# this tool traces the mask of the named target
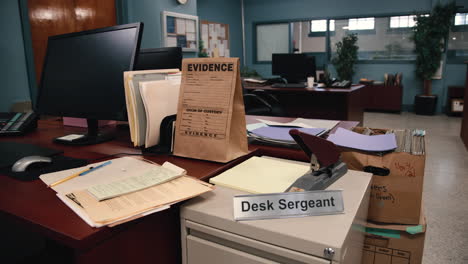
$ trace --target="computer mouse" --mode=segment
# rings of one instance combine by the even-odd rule
[[[26,171],[27,168],[35,164],[42,163],[51,163],[52,159],[50,157],[40,156],[27,156],[20,159],[14,163],[11,170],[14,172],[22,172]]]

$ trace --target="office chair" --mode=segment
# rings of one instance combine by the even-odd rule
[[[271,110],[270,116],[287,116],[286,112],[283,108],[279,100],[273,95],[264,90],[260,89],[256,89],[251,92],[251,93],[255,95],[264,101],[270,106]]]
[[[272,113],[272,108],[266,101],[254,94],[244,94],[243,99],[244,97],[245,113],[249,115],[255,115],[270,116]]]

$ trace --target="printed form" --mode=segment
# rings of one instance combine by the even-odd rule
[[[209,63],[189,63],[185,78],[185,88],[182,97],[182,115],[180,129],[179,133],[186,136],[193,136],[218,139],[224,139],[226,136],[230,116],[228,111],[232,111],[233,94],[236,90],[231,88],[235,83],[236,79],[234,63],[221,63],[211,62]]]

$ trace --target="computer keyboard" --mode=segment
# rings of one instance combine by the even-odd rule
[[[33,112],[22,113],[10,112],[0,112],[0,136],[16,135],[20,135],[33,129],[37,127],[37,122],[38,116]]]
[[[306,84],[304,83],[275,83],[270,87],[277,88],[305,88],[306,86]]]

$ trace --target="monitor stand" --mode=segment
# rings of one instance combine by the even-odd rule
[[[114,135],[109,133],[103,133],[98,131],[98,119],[87,119],[87,124],[88,130],[87,134],[81,135],[83,134],[72,134],[56,138],[53,140],[55,143],[67,145],[91,145],[109,141],[114,139]]]

